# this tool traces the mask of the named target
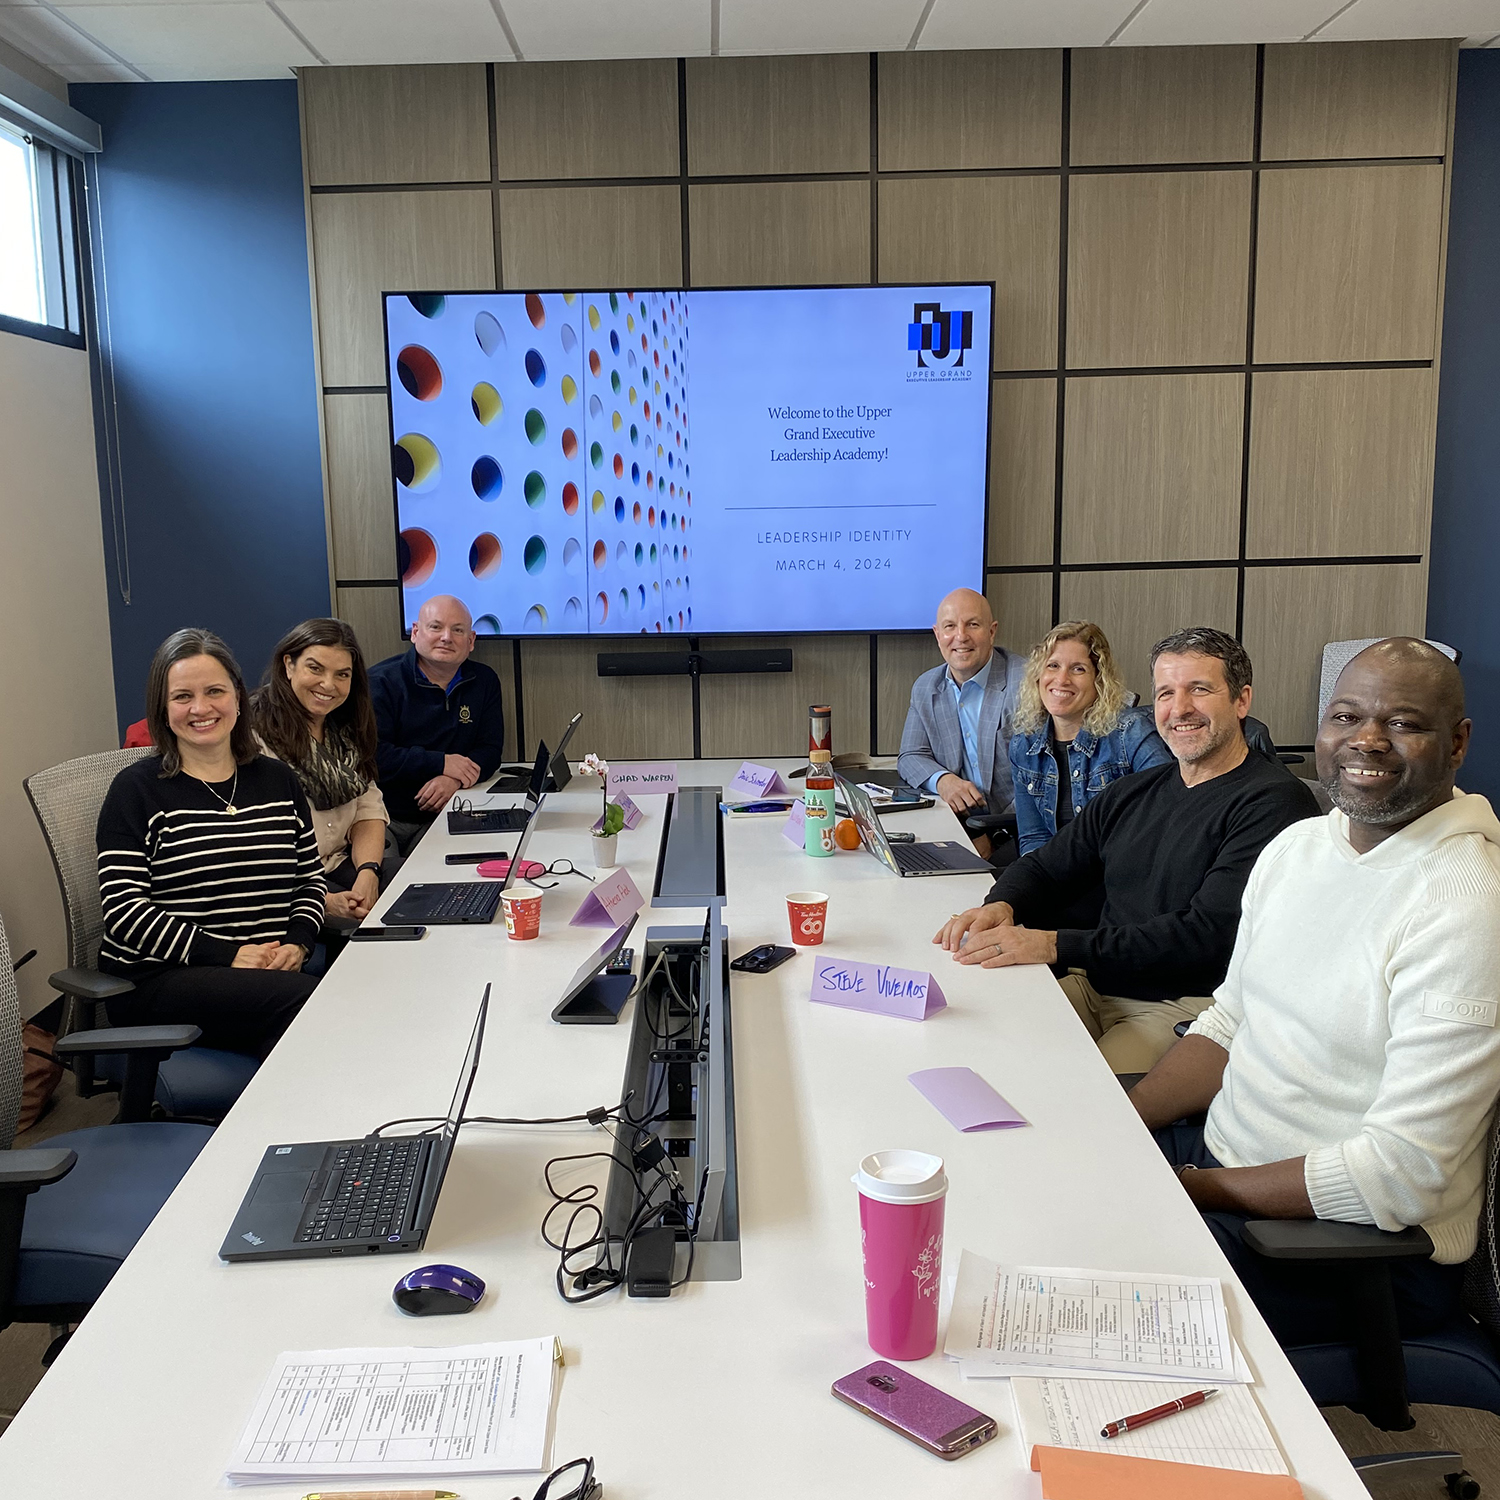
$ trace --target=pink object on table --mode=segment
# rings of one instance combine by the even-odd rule
[[[620,806],[624,813],[623,829],[632,830],[636,828],[644,815],[642,811],[627,794],[609,798],[610,802]],[[593,833],[603,832],[604,813],[599,816],[589,830]]]
[[[902,969],[861,961],[828,956],[818,958],[813,971],[810,999],[815,1002],[922,1021],[946,1007],[946,1001],[937,982],[928,972]]]
[[[509,857],[481,862],[477,868],[477,872],[482,878],[505,878],[509,872],[511,861]],[[518,874],[519,879],[532,879],[546,873],[546,867],[541,863],[523,859]]]
[[[662,793],[675,792],[677,788],[677,763],[650,763],[610,764],[605,782],[611,793]]]
[[[583,927],[594,926],[616,929],[644,905],[645,899],[628,872],[622,869],[614,869],[601,873],[571,919],[569,925]]]
[[[936,1349],[945,1204],[948,1185],[941,1158],[912,1150],[886,1150],[865,1157],[853,1180],[858,1188],[866,1297],[867,1339],[871,1349],[887,1358],[902,1361],[924,1359]]]
[[[958,1066],[923,1070],[909,1076],[909,1081],[958,1129],[965,1132],[993,1128],[1006,1128],[1029,1125],[1027,1121],[981,1077],[968,1067]]]
[[[791,936],[794,945],[803,946],[821,945],[826,927],[828,897],[825,893],[805,891],[789,893],[786,898]]]
[[[749,802],[771,797],[796,795],[774,768],[746,761],[742,763],[735,777],[723,788],[722,799],[725,803]]]
[[[792,843],[800,850],[804,850],[806,816],[805,803],[799,800],[792,805],[787,821],[782,830],[783,837]]]

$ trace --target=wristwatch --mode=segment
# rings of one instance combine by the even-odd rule
[[[1190,1163],[1186,1163],[1178,1166],[1175,1170],[1175,1174],[1181,1182],[1184,1173],[1188,1171],[1195,1171],[1199,1170],[1195,1164]]]
[[[356,875],[369,871],[375,872],[378,878],[382,868],[381,863],[373,861],[367,861],[356,867]]]

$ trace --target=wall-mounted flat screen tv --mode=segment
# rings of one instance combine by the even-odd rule
[[[480,634],[500,636],[892,631],[927,628],[939,597],[957,585],[983,588],[989,434],[993,284],[769,289],[385,294],[385,312],[395,508],[404,618],[409,628],[426,598],[451,593],[467,603]]]

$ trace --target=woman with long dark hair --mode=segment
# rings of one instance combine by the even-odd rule
[[[267,751],[291,767],[312,805],[319,854],[329,886],[324,905],[330,918],[360,920],[370,912],[390,871],[383,867],[388,817],[381,792],[375,783],[377,733],[364,658],[353,628],[339,619],[315,618],[300,623],[277,643],[262,682],[251,699],[254,731]]]
[[[99,958],[100,971],[133,980],[134,990],[106,1002],[112,1024],[192,1024],[201,1027],[203,1044],[265,1056],[318,982],[301,971],[323,921],[325,887],[308,802],[292,770],[259,753],[250,727],[247,696],[239,668],[224,642],[206,629],[183,629],[168,637],[153,657],[147,685],[147,720],[155,752],[122,769],[100,808],[97,839],[104,931]]]

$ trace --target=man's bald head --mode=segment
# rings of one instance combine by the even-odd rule
[[[462,601],[451,595],[436,595],[424,601],[411,632],[411,638],[426,675],[445,687],[471,653],[475,640],[470,612]]]
[[[418,622],[449,620],[460,621],[466,630],[472,630],[472,615],[463,601],[452,595],[435,595],[424,602],[419,611]]]
[[[1354,656],[1340,674],[1319,727],[1316,751],[1318,776],[1333,801],[1349,817],[1351,842],[1362,852],[1452,798],[1455,775],[1465,757],[1471,725],[1465,716],[1463,683],[1455,662],[1424,640],[1395,636],[1376,643]]]
[[[1455,727],[1465,716],[1465,691],[1461,673],[1453,659],[1424,639],[1410,637],[1390,637],[1366,647],[1347,663],[1333,691],[1336,697],[1345,673],[1354,668],[1376,671],[1383,676],[1402,675],[1429,698],[1432,710],[1448,715],[1448,722]]]
[[[960,684],[982,671],[991,658],[997,625],[986,597],[970,588],[958,588],[948,594],[939,605],[934,630],[943,657],[954,680]]]

